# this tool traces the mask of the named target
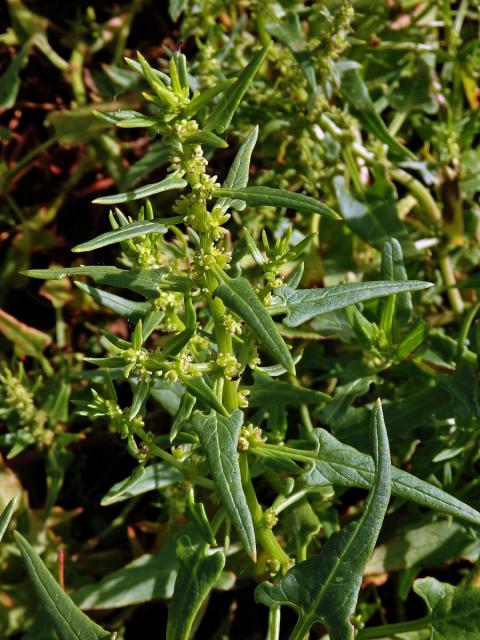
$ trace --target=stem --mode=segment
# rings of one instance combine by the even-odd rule
[[[433,223],[437,225],[442,223],[442,214],[437,204],[428,189],[419,181],[402,169],[393,169],[390,171],[392,178],[407,188],[411,194],[415,197],[417,201],[423,208],[425,212]]]
[[[426,628],[431,624],[431,620],[430,616],[426,616],[426,617],[412,621],[386,625],[384,625],[368,629],[364,629],[358,632],[357,640],[365,640],[369,639],[391,637],[397,634],[420,630]]]
[[[70,59],[70,69],[69,67],[71,86],[78,106],[85,105],[87,100],[85,84],[83,78],[83,68],[86,50],[86,46],[84,42],[79,42],[73,50]]]
[[[396,135],[402,126],[408,114],[408,111],[399,111],[395,113],[395,114],[388,128],[389,132],[392,136],[396,136]]]
[[[267,526],[264,520],[262,508],[258,502],[256,494],[250,476],[248,461],[248,457],[245,453],[241,453],[239,457],[239,461],[243,487],[248,507],[251,513],[257,540],[269,557],[279,562],[283,573],[285,573],[291,565],[290,559],[278,542],[271,528]]]
[[[343,155],[345,163],[347,168],[356,190],[358,194],[362,194],[364,190],[363,183],[362,185],[359,169],[350,147],[346,147],[343,151]]]
[[[55,136],[48,139],[33,149],[33,150],[26,154],[10,169],[5,174],[6,178],[10,178],[25,166],[29,164],[33,159],[51,146],[57,142],[57,137]]]
[[[281,613],[280,606],[274,606],[270,608],[269,612],[268,629],[267,633],[266,640],[279,640],[280,636],[280,625]]]
[[[456,280],[452,263],[449,254],[440,255],[440,265],[445,284],[447,287],[447,294],[453,311],[458,315],[463,314],[464,306],[463,300],[457,287],[456,286]]]
[[[457,344],[457,355],[456,353],[457,363],[458,363],[465,357],[466,347],[466,342],[471,325],[476,315],[480,308],[480,303],[475,304],[477,305],[472,306],[465,316],[464,320],[463,320]]]

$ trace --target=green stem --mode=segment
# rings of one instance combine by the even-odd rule
[[[390,172],[392,178],[407,188],[417,201],[423,208],[425,212],[433,223],[436,225],[442,224],[442,214],[437,204],[428,189],[420,182],[405,171],[401,169],[392,169]]]
[[[364,190],[361,180],[359,169],[357,163],[350,147],[347,146],[343,151],[343,157],[350,176],[352,180],[356,190],[358,194],[362,194]]]
[[[262,508],[258,502],[255,490],[250,477],[250,472],[248,462],[248,457],[246,453],[241,453],[239,457],[239,461],[243,487],[248,507],[251,513],[257,540],[269,557],[278,561],[284,574],[292,564],[290,559],[278,542],[271,528],[267,526],[264,520]]]
[[[404,633],[421,630],[427,628],[431,623],[430,615],[426,617],[412,621],[394,624],[384,625],[368,629],[360,630],[357,636],[357,640],[362,640],[391,637],[400,633]]]
[[[447,294],[453,311],[458,315],[462,314],[464,309],[464,304],[460,292],[456,286],[456,280],[452,263],[449,254],[445,254],[440,257],[440,265],[445,284],[447,287]]]
[[[267,633],[266,640],[279,640],[280,636],[280,623],[281,615],[280,606],[272,606],[269,611],[268,629]]]
[[[10,178],[27,165],[37,156],[57,142],[57,137],[55,136],[50,138],[36,147],[31,151],[23,156],[13,167],[6,172],[6,178]]]
[[[458,338],[457,347],[457,355],[456,353],[457,365],[465,356],[465,352],[467,351],[466,344],[467,339],[470,328],[475,317],[480,308],[480,303],[475,304],[477,305],[472,306],[465,316],[461,326],[460,333]]]

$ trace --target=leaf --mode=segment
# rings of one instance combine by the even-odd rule
[[[199,437],[202,447],[205,452],[216,488],[230,518],[248,555],[255,560],[256,556],[255,535],[252,517],[247,504],[241,481],[237,447],[240,430],[243,424],[243,414],[240,410],[236,410],[228,417],[218,415],[212,412],[208,416],[195,411],[192,424]]]
[[[480,592],[478,588],[460,586],[456,587],[439,581],[434,578],[428,577],[414,581],[414,590],[425,602],[429,610],[428,623],[432,633],[431,640],[443,640],[453,638],[460,640],[477,640],[480,628]]]
[[[140,380],[133,387],[133,396],[131,405],[128,416],[129,421],[133,420],[140,412],[144,406],[148,398],[150,390],[150,381],[146,380]]]
[[[51,337],[43,332],[20,321],[0,308],[0,332],[22,353],[37,358],[43,358],[43,352],[52,342]]]
[[[23,45],[17,52],[7,68],[0,77],[0,108],[9,109],[15,105],[16,100],[20,86],[19,72],[24,67],[28,60],[31,45],[31,41],[27,41]]]
[[[205,408],[212,409],[218,413],[227,417],[228,413],[217,396],[214,391],[205,381],[202,377],[196,376],[194,377],[182,378],[182,381],[192,396],[199,400]]]
[[[379,249],[383,246],[384,242],[393,237],[397,238],[405,248],[411,248],[411,242],[406,225],[398,218],[395,190],[382,171],[376,167],[376,181],[372,187],[365,188],[361,196],[353,194],[351,190],[347,188],[343,176],[337,176],[332,180],[341,212],[348,227],[363,240]]]
[[[146,185],[130,191],[113,195],[98,198],[92,201],[95,204],[102,204],[107,205],[123,203],[149,197],[156,194],[171,190],[183,188],[187,186],[187,182],[183,179],[175,175],[171,175],[159,182]]]
[[[318,555],[295,566],[276,584],[262,583],[255,591],[255,600],[272,607],[284,604],[295,608],[298,613],[298,620],[289,640],[303,640],[314,623],[320,621],[326,626],[331,640],[353,640],[355,630],[349,617],[354,613],[364,569],[373,550],[387,509],[390,496],[390,459],[387,433],[379,400],[373,410],[371,428],[373,456],[375,460],[375,477],[360,520],[350,524],[342,530],[332,534]]]
[[[277,405],[299,406],[303,404],[312,404],[316,405],[331,401],[331,397],[325,393],[304,387],[295,385],[282,381],[274,381],[267,375],[261,372],[254,371],[253,375],[254,379],[254,384],[250,387],[249,406],[256,407],[268,406],[273,404]]]
[[[227,176],[223,184],[223,188],[242,188],[247,186],[249,177],[249,171],[251,156],[257,140],[258,134],[258,125],[256,125],[249,133],[237,153],[233,161]],[[245,201],[223,197],[218,199],[215,206],[220,207],[233,207],[240,210],[245,209]]]
[[[382,279],[393,282],[408,281],[408,276],[404,265],[402,248],[400,243],[394,237],[386,241],[382,249]],[[397,294],[395,308],[395,318],[396,322],[404,326],[412,319],[413,313],[412,295],[409,292]]]
[[[310,86],[312,91],[316,91],[317,86],[315,72],[310,55],[307,49],[307,39],[301,28],[301,24],[298,14],[293,11],[287,11],[284,19],[275,24],[271,24],[267,25],[267,31],[290,49]]]
[[[78,109],[70,111],[66,110],[56,110],[48,114],[46,119],[47,123],[53,127],[56,136],[63,145],[75,146],[89,142],[98,138],[107,129],[104,118],[101,120],[95,116],[90,107],[82,107]]]
[[[233,85],[226,90],[213,110],[207,122],[205,129],[217,131],[219,133],[223,133],[229,126],[233,116],[252,81],[266,57],[268,52],[268,47],[265,47],[256,54],[249,63],[242,71]]]
[[[367,489],[371,487],[374,480],[374,464],[372,458],[354,448],[342,443],[324,429],[315,429],[313,433],[318,443],[316,459],[311,469],[304,474],[304,481],[311,486],[324,486],[330,484],[336,484],[342,486],[353,486]],[[430,508],[478,525],[480,521],[480,513],[459,500],[434,486],[396,467],[392,467],[392,494],[414,502],[422,506]]]
[[[273,359],[283,365],[288,372],[295,373],[295,367],[289,350],[272,319],[259,299],[248,280],[244,278],[230,278],[224,275],[215,293],[224,303],[230,309],[236,313],[248,324],[263,347]]]
[[[167,267],[149,270],[130,270],[122,269],[112,266],[93,266],[42,269],[35,269],[22,272],[26,276],[42,279],[60,279],[71,276],[86,276],[101,284],[125,288],[150,298],[156,298],[162,289],[171,289],[167,283],[167,277],[171,270]],[[188,279],[182,280],[177,278],[173,281],[182,287],[181,282],[187,283]]]
[[[254,186],[255,187],[231,188],[215,188],[213,195],[215,197],[227,197],[241,200],[252,206],[266,206],[288,208],[293,209],[305,214],[314,213],[318,213],[334,220],[341,220],[340,216],[332,209],[326,205],[311,197],[290,191],[270,187]]]
[[[10,500],[5,508],[0,515],[0,542],[1,542],[7,529],[9,524],[17,505],[18,498],[15,497]]]
[[[14,532],[15,539],[20,549],[23,560],[39,601],[41,605],[49,617],[51,623],[59,637],[59,640],[94,640],[109,639],[111,635],[91,620],[82,612],[54,579],[36,552],[20,533]]]
[[[129,166],[125,176],[125,187],[129,188],[141,178],[144,178],[156,169],[166,164],[171,156],[171,150],[163,139],[162,141],[155,142],[150,145],[147,152],[138,160]]]
[[[341,285],[319,289],[292,289],[288,287],[282,287],[274,291],[275,295],[288,310],[288,314],[283,321],[286,326],[295,327],[319,315],[340,309],[367,300],[399,293],[425,289],[431,286],[429,282],[407,280],[395,282],[385,281],[374,281]]]
[[[169,226],[177,224],[183,221],[183,216],[174,216],[174,217],[143,222],[135,222],[107,232],[91,240],[73,247],[72,251],[76,253],[93,250],[140,236],[155,233],[159,233],[163,234],[167,233]]]
[[[477,587],[463,586],[455,586],[441,582],[431,577],[415,580],[413,589],[425,602],[428,608],[428,613],[425,617],[405,623],[391,624],[365,629],[359,632],[358,639],[395,637],[405,631],[415,631],[428,630],[427,634],[419,637],[431,640],[478,640],[480,625],[480,592]]]
[[[388,146],[394,155],[412,160],[416,160],[416,156],[409,150],[395,140],[390,134],[385,124],[376,111],[373,103],[371,99],[366,85],[356,69],[350,69],[344,71],[341,77],[341,90],[343,95],[351,107],[354,114],[368,131],[374,135]]]
[[[228,148],[228,143],[224,140],[212,132],[207,130],[202,131],[198,131],[189,136],[185,140],[185,144],[193,145],[196,144],[208,146],[215,148]]]
[[[169,0],[169,12],[171,19],[175,21],[179,18],[181,14],[188,6],[189,0]]]
[[[193,544],[188,536],[182,536],[177,543],[177,557],[179,561],[179,572],[175,583],[175,587],[169,610],[166,634],[166,640],[188,640],[192,637],[191,632],[195,618],[206,598],[220,576],[225,563],[225,555],[221,550],[207,556],[208,544]]]
[[[152,308],[150,304],[146,302],[138,302],[126,299],[115,294],[96,288],[84,283],[76,281],[75,284],[79,289],[93,298],[93,300],[104,307],[126,318],[133,323],[135,323],[149,313]]]
[[[154,490],[158,490],[172,485],[182,481],[184,477],[180,470],[163,462],[159,462],[146,467],[140,475],[132,475],[125,479],[114,484],[102,498],[100,504],[103,506],[108,506],[112,504],[118,503]]]
[[[190,531],[188,525],[175,529],[165,545],[155,554],[144,554],[120,569],[91,584],[82,587],[75,592],[73,596],[75,602],[83,609],[103,610],[129,606],[158,599],[167,599],[172,597],[178,566],[175,550],[178,537]]]

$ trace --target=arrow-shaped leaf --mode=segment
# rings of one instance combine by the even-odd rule
[[[256,186],[251,187],[219,188],[214,190],[213,197],[227,197],[242,200],[252,206],[266,206],[288,208],[293,209],[305,214],[314,213],[318,213],[326,217],[337,220],[341,219],[339,215],[332,209],[326,205],[311,197],[290,191],[270,187]]]
[[[283,322],[286,326],[295,327],[319,315],[336,310],[367,300],[399,293],[420,290],[431,286],[429,282],[407,280],[398,282],[384,281],[376,281],[341,285],[317,289],[294,289],[287,287],[276,289],[275,294],[287,309],[288,313]]]
[[[372,453],[375,460],[375,474],[374,481],[360,520],[331,535],[318,556],[309,559],[292,568],[277,584],[263,583],[254,591],[256,600],[271,607],[284,604],[292,607],[298,611],[297,623],[289,640],[303,640],[314,623],[320,621],[326,626],[331,640],[353,640],[355,630],[349,617],[354,613],[364,569],[373,550],[387,509],[390,496],[390,458],[387,434],[380,402],[376,402],[372,415],[371,431],[372,443]]]
[[[159,182],[146,185],[130,191],[108,196],[98,198],[92,201],[95,204],[100,204],[109,205],[127,202],[149,197],[156,194],[170,190],[183,188],[188,185],[185,180],[175,175],[172,175]]]
[[[14,535],[30,578],[40,603],[47,614],[60,640],[105,640],[111,637],[111,634],[89,619],[75,604],[55,580],[44,564],[40,557],[23,536],[16,531]]]
[[[239,433],[243,423],[243,413],[239,410],[235,410],[230,417],[221,416],[213,412],[208,415],[195,412],[192,423],[198,435],[202,446],[206,454],[212,476],[219,494],[246,551],[251,558],[256,559],[255,535],[252,517],[248,507],[242,485],[238,457],[237,448]]]
[[[272,358],[284,366],[286,370],[292,373],[296,370],[290,353],[274,322],[267,312],[247,279],[243,278],[230,278],[223,273],[221,282],[215,293],[224,303],[230,309],[239,315],[250,327],[262,345]]]
[[[166,640],[188,640],[192,637],[191,632],[195,618],[201,606],[218,579],[225,563],[225,555],[221,550],[207,556],[208,545],[203,543],[194,545],[188,536],[182,536],[177,543],[177,556],[180,566],[169,611],[166,634]]]
[[[150,221],[132,223],[107,232],[91,240],[73,247],[72,251],[78,253],[93,250],[124,241],[140,236],[152,233],[158,233],[165,234],[168,230],[168,226],[177,224],[183,221],[183,216],[175,216],[170,218]]]
[[[322,429],[315,429],[314,434],[318,443],[318,450],[314,465],[304,476],[305,482],[311,486],[324,486],[330,484],[345,486],[351,486],[368,489],[373,485],[375,471],[374,463],[371,457],[337,440],[333,435]],[[434,486],[396,467],[392,467],[392,494],[412,501],[423,506],[451,515],[475,524],[480,524],[480,513],[459,500]]]

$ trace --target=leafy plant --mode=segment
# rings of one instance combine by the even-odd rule
[[[479,511],[474,466],[478,461],[478,231],[475,168],[479,130],[475,85],[480,73],[474,35],[480,18],[471,3],[380,6],[370,2],[230,2],[199,0],[167,3],[186,52],[165,39],[161,49],[149,50],[144,41],[121,62],[132,22],[144,14],[166,17],[166,10],[138,1],[102,24],[92,9],[78,14],[60,48],[51,45],[50,23],[16,0],[9,1],[13,28],[2,39],[18,49],[3,73],[2,104],[9,109],[22,96],[22,79],[37,51],[59,71],[75,100],[47,116],[55,134],[16,163],[9,160],[2,169],[12,246],[4,262],[8,286],[35,287],[54,309],[52,330],[6,305],[0,310],[2,447],[13,470],[1,471],[14,486],[3,502],[23,492],[17,474],[32,494],[20,500],[14,542],[7,536],[2,548],[10,610],[0,620],[6,638],[130,638],[150,600],[169,602],[168,615],[158,602],[159,633],[176,640],[201,637],[333,638],[419,637],[474,638],[480,631],[476,614]],[[16,182],[33,159],[60,145],[85,156],[47,212],[22,214]],[[65,236],[72,255],[55,248],[57,225],[70,193],[95,171],[84,192],[96,196],[89,223]],[[30,456],[45,467],[45,496],[22,470]],[[427,616],[410,615],[411,589],[427,603]],[[236,615],[237,587],[251,587],[249,604]],[[261,628],[250,629],[254,587],[262,617]],[[210,624],[220,591],[229,591],[227,608]],[[0,518],[0,538],[14,513],[11,501]],[[32,585],[23,587],[16,544]],[[431,535],[432,550],[408,550]],[[442,580],[417,575],[435,566]],[[109,207],[108,229],[98,205]],[[68,62],[56,53],[72,47]],[[294,624],[282,605],[297,611]],[[98,445],[101,464],[93,462]]]

